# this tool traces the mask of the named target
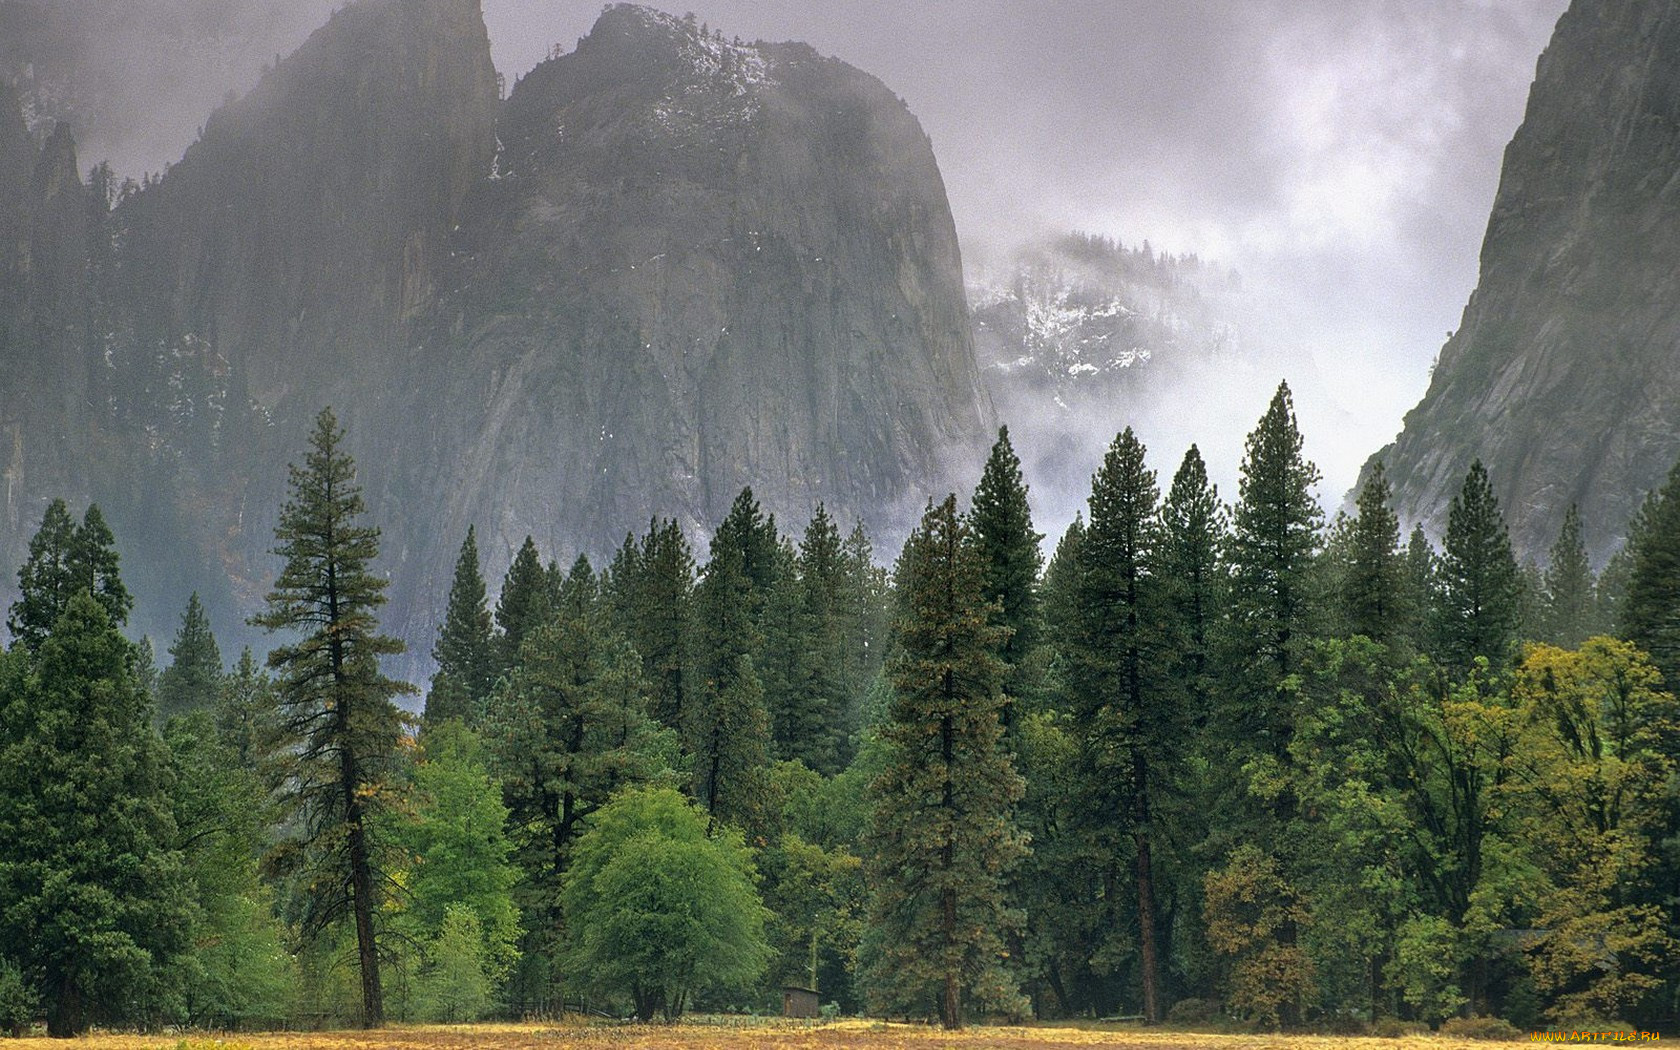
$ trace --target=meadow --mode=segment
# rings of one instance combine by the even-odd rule
[[[1210,1034],[1130,1027],[973,1027],[954,1033],[927,1026],[858,1021],[811,1023],[765,1021],[748,1024],[621,1025],[578,1023],[397,1026],[375,1031],[281,1032],[228,1035],[224,1037],[115,1034],[94,1034],[68,1044],[89,1050],[394,1050],[658,1050],[1031,1050],[1098,1047],[1119,1050],[1332,1050],[1485,1050],[1489,1043],[1424,1035],[1395,1039],[1266,1034]],[[66,1047],[66,1040],[26,1039],[6,1042],[5,1047],[32,1050]]]

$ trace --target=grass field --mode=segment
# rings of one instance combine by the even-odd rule
[[[148,1035],[99,1035],[68,1041],[42,1039],[0,1040],[0,1050],[61,1050],[66,1046],[104,1050],[357,1050],[570,1050],[853,1050],[1055,1050],[1096,1047],[1124,1050],[1164,1050],[1181,1047],[1209,1050],[1482,1050],[1499,1045],[1423,1036],[1393,1039],[1266,1035],[1213,1035],[1119,1027],[974,1027],[955,1034],[927,1027],[856,1021],[825,1023],[766,1022],[749,1025],[680,1024],[647,1026],[536,1024],[394,1027],[373,1032],[354,1031],[242,1034],[221,1038]]]

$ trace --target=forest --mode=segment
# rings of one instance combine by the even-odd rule
[[[1483,466],[1469,466],[1438,550],[1420,530],[1404,537],[1379,466],[1348,513],[1325,515],[1285,385],[1248,438],[1234,502],[1216,491],[1194,446],[1167,479],[1129,428],[1116,436],[1093,474],[1088,508],[1044,556],[1019,462],[1004,429],[970,497],[934,500],[888,570],[860,525],[847,531],[819,505],[801,531],[776,522],[743,490],[700,557],[676,520],[656,518],[602,563],[549,561],[527,538],[491,601],[473,529],[464,537],[418,718],[398,700],[420,691],[380,670],[402,643],[380,632],[380,541],[330,409],[319,417],[277,519],[274,584],[253,623],[272,632],[275,648],[227,661],[195,596],[163,658],[121,633],[133,604],[100,510],[49,505],[22,566],[0,666],[0,1030],[75,1035],[93,1027],[250,1029],[599,1014],[672,1019],[694,1012],[779,1012],[785,987],[817,993],[822,1013],[964,1023],[1074,1017],[1342,1032],[1400,1030],[1477,1017],[1489,1026],[1650,1029],[1677,1015],[1680,915],[1680,469],[1646,501],[1620,554],[1595,575],[1572,509],[1544,566],[1518,561]]]

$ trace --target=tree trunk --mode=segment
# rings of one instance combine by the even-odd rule
[[[52,1007],[47,1014],[47,1034],[54,1038],[71,1038],[82,1034],[86,1029],[81,995],[73,977],[66,976],[61,979]]]
[[[354,919],[361,976],[363,1003],[363,1025],[367,1028],[381,1027],[384,1020],[383,1002],[378,959],[372,916],[373,885],[371,867],[359,803],[352,802],[349,836]]]
[[[1143,1004],[1142,1011],[1145,1024],[1153,1025],[1161,1021],[1158,997],[1158,960],[1152,863],[1148,833],[1141,829],[1136,836],[1136,870]]]

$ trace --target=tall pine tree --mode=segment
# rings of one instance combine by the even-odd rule
[[[426,700],[425,717],[429,724],[453,718],[474,726],[482,716],[483,708],[496,677],[496,655],[485,582],[482,575],[474,528],[470,525],[457,560],[443,624],[432,654],[437,666]]]
[[[1004,934],[1020,922],[1004,903],[1004,881],[1027,848],[1010,815],[1024,788],[1003,746],[1001,629],[990,623],[982,596],[985,569],[953,496],[928,510],[896,566],[895,654],[888,669],[894,688],[889,720],[880,732],[887,749],[886,766],[870,787],[875,809],[869,837],[873,881],[871,981],[881,1004],[934,1003],[946,1028],[961,1027],[965,993],[994,1008],[1019,1012],[1023,1005],[1012,976],[1000,966]]]
[[[1342,579],[1339,597],[1347,632],[1387,644],[1405,621],[1405,565],[1400,548],[1399,522],[1390,505],[1391,490],[1381,461],[1376,463],[1357,500],[1357,516],[1352,522],[1346,571]]]
[[[1018,705],[1036,691],[1034,658],[1044,634],[1038,589],[1043,560],[1039,544],[1044,536],[1034,530],[1028,499],[1028,490],[1006,426],[1000,428],[972,500],[970,524],[985,571],[982,598],[997,605],[991,616],[993,623],[1008,630],[1000,655],[1006,665],[1005,690],[1006,702],[1002,715],[1007,735],[1011,735]]]
[[[517,664],[521,646],[527,634],[548,621],[552,613],[553,587],[543,566],[532,537],[528,535],[514,557],[504,579],[495,612],[496,625],[500,630],[499,643],[500,673],[506,674]]]
[[[1544,618],[1547,641],[1562,648],[1575,649],[1590,636],[1599,633],[1594,577],[1585,547],[1578,507],[1572,504],[1566,513],[1558,538],[1552,547],[1543,578]]]
[[[387,890],[370,833],[397,759],[404,719],[391,699],[414,688],[382,674],[379,657],[402,653],[403,642],[378,632],[376,610],[384,603],[387,580],[370,570],[379,548],[379,529],[358,523],[365,509],[351,456],[343,449],[343,433],[329,407],[318,415],[303,466],[289,467],[289,495],[276,528],[276,553],[286,561],[261,613],[251,622],[272,631],[303,632],[300,640],[274,648],[267,663],[279,672],[276,689],[281,709],[281,733],[292,764],[285,782],[292,826],[300,836],[284,854],[315,873],[306,927],[317,932],[345,917],[353,922],[361,980],[362,1020],[367,1028],[383,1024],[384,1009],[375,919]]]

